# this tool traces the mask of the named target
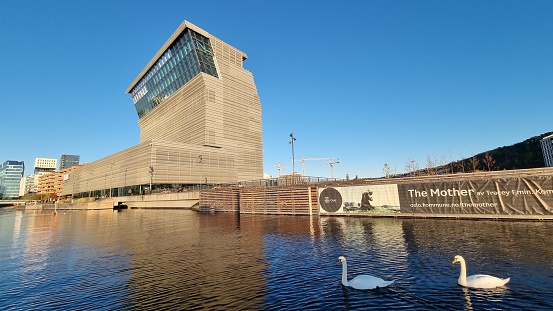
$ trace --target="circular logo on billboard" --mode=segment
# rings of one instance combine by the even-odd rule
[[[319,199],[319,203],[322,208],[327,212],[334,212],[338,211],[341,207],[342,203],[342,198],[340,192],[333,188],[325,188],[320,194]]]

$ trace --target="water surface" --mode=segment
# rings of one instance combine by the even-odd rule
[[[553,289],[553,252],[550,235],[553,230],[553,222],[512,222],[461,220],[286,216],[262,215],[239,215],[232,213],[203,214],[191,211],[178,210],[72,211],[61,212],[19,211],[0,209],[0,304],[3,310],[344,310],[387,310],[391,309],[428,310],[495,310],[516,309],[553,310],[553,299],[549,294]],[[483,273],[512,278],[506,287],[490,290],[465,289],[457,285],[459,266],[450,264],[456,253],[465,256],[469,274]],[[350,279],[358,274],[369,274],[396,281],[390,288],[362,291],[343,287],[340,282],[342,267],[335,262],[340,255],[347,256]]]

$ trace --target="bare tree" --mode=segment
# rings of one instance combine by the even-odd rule
[[[436,162],[438,162],[429,155],[427,155],[426,160],[426,170],[428,175],[436,175],[437,173],[436,166]]]
[[[486,166],[488,171],[492,171],[496,162],[488,151],[487,153],[486,151],[485,156],[485,157],[483,161]]]
[[[456,173],[455,172],[456,161],[454,159],[451,153],[451,150],[448,151],[449,158],[450,159],[445,161],[448,162],[447,167],[448,172],[452,174]]]
[[[471,156],[470,163],[472,169],[472,172],[476,172],[478,170],[479,160],[476,156],[473,156],[472,158]]]
[[[411,175],[413,170],[412,167],[412,160],[409,159],[411,158],[407,158],[405,162],[405,172],[407,173],[411,173]]]
[[[405,166],[407,174],[408,173],[410,173],[411,176],[416,176],[416,172],[418,169],[418,163],[410,158],[409,157],[406,161],[406,166]]]
[[[440,175],[443,174],[448,174],[449,172],[449,165],[447,165],[447,161],[445,156],[442,155],[440,159],[436,159],[436,174]]]
[[[457,161],[455,165],[457,169],[457,171],[461,173],[465,173],[466,172],[465,169],[465,159],[460,159],[462,160]]]
[[[388,163],[384,163],[383,172],[386,178],[390,178],[391,174],[392,174],[392,170],[389,164]]]

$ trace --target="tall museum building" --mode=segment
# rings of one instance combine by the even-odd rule
[[[236,183],[242,181],[263,179],[262,128],[262,115],[260,102],[252,73],[242,67],[248,55],[185,20],[127,88],[136,109],[140,131],[140,144],[82,166],[70,172],[65,180],[62,195],[74,194],[74,197],[110,195],[125,195],[130,192],[139,193],[150,188],[184,187],[193,185]]]

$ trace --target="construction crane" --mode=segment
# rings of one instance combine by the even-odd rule
[[[333,158],[304,158],[303,155],[301,160],[302,166],[302,175],[305,176],[305,161],[316,160],[316,161],[320,161],[325,160],[332,161]],[[293,160],[296,162],[301,161],[299,160]],[[289,160],[292,161],[292,159]]]
[[[278,176],[282,175],[281,174],[281,168],[286,168],[284,165],[283,167],[279,161],[278,166],[275,162],[274,167],[277,168],[278,172]]]
[[[339,164],[341,163],[339,159],[337,161],[333,162],[333,158],[330,158],[328,163],[324,163],[319,165],[320,166],[325,165],[329,165],[330,167],[331,174],[331,178],[334,178],[334,164]]]

